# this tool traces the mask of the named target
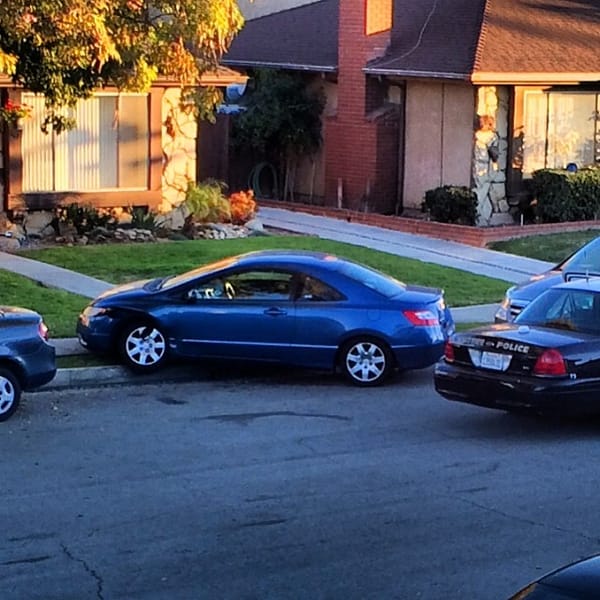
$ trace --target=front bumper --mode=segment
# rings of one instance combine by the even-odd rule
[[[552,414],[576,415],[600,413],[600,382],[594,382],[564,378],[516,377],[504,372],[500,373],[477,370],[447,363],[442,359],[436,365],[434,371],[434,385],[437,392],[447,399],[489,408],[504,410],[520,410]]]

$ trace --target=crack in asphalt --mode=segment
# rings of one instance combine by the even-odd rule
[[[49,555],[44,555],[44,556],[25,558],[27,559],[20,559],[8,561],[1,563],[3,566],[7,566],[21,564],[28,564],[40,562],[50,559],[52,557]]]
[[[65,555],[71,560],[75,562],[78,562],[83,565],[84,569],[88,573],[95,579],[97,588],[97,596],[100,600],[104,600],[103,591],[103,581],[96,571],[89,566],[85,560],[77,558],[70,552],[64,543],[61,543],[61,547]]]
[[[219,421],[224,423],[229,422],[234,422],[243,425],[247,425],[251,422],[258,419],[263,418],[282,416],[284,417],[317,418],[347,421],[352,421],[352,417],[348,417],[340,415],[312,413],[301,413],[293,411],[271,411],[273,412],[252,413],[230,414],[213,415],[196,419],[199,420],[210,420]]]
[[[501,510],[484,505],[468,499],[455,496],[450,496],[452,499],[456,499],[463,503],[467,504],[485,511],[491,513],[510,519],[516,520],[526,524],[550,529],[560,533],[575,534],[587,541],[598,543],[598,538],[587,535],[580,531],[576,531],[554,525],[549,525],[546,523],[537,521],[505,512]],[[448,498],[449,496],[444,496]]]

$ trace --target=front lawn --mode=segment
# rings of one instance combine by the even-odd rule
[[[494,242],[488,246],[492,249],[497,250],[502,252],[524,256],[550,262],[556,264],[560,262],[586,243],[592,239],[600,235],[600,230],[588,230],[555,234],[539,235],[517,239]]]
[[[74,247],[65,246],[23,251],[24,256],[80,272],[113,283],[117,283],[183,272],[199,265],[231,255],[254,250],[274,248],[319,250],[344,256],[372,266],[405,282],[444,288],[449,306],[462,306],[500,301],[507,286],[505,282],[430,263],[425,263],[357,246],[306,236],[258,236],[236,240],[208,240],[167,242],[142,244],[115,244]],[[89,300],[65,292],[44,288],[19,276],[1,271],[0,303],[18,305],[32,308],[44,315],[55,337],[70,337],[74,335],[77,315]]]
[[[15,274],[0,270],[0,304],[21,306],[35,310],[43,315],[44,319],[50,330],[50,337],[73,337],[75,333],[75,326],[78,314],[90,302],[87,298],[61,290],[47,288],[27,278]]]
[[[23,252],[24,256],[74,270],[113,283],[119,283],[183,272],[206,263],[244,252],[265,249],[292,249],[321,251],[346,257],[371,266],[406,282],[443,288],[450,305],[459,306],[495,302],[501,299],[507,286],[504,282],[429,263],[408,259],[358,246],[306,236],[258,236],[241,239],[184,241],[144,244],[116,244],[79,247],[61,247]]]

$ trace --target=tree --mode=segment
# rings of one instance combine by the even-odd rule
[[[243,24],[243,19],[235,0],[12,0],[0,2],[0,71],[10,76],[14,82],[33,92],[44,94],[48,114],[45,125],[60,130],[71,125],[59,110],[90,96],[95,89],[113,85],[124,91],[147,91],[158,76],[177,81],[189,96],[194,97],[198,108],[205,116],[219,99],[217,91],[211,88],[193,96],[200,76],[205,72],[215,69],[221,57]]]
[[[300,74],[268,70],[256,70],[251,77],[248,91],[241,102],[245,110],[233,119],[232,144],[238,150],[251,150],[260,157],[275,164],[283,177],[283,199],[290,195],[293,199],[293,182],[297,165],[301,158],[313,155],[321,146],[321,117],[325,104],[325,97],[320,89],[310,89],[307,84],[307,79]]]

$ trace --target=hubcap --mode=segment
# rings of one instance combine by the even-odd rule
[[[346,356],[346,367],[351,376],[358,381],[363,382],[371,382],[381,377],[385,371],[386,361],[385,355],[383,351],[378,345],[367,342],[355,344],[349,351]]]
[[[147,366],[152,366],[159,362],[164,356],[166,349],[166,344],[163,335],[156,328],[142,326],[135,329],[128,336],[125,343],[126,352],[131,361],[138,365]]]
[[[15,391],[14,387],[10,381],[6,378],[0,376],[0,414],[4,414],[10,410],[15,400]]]

